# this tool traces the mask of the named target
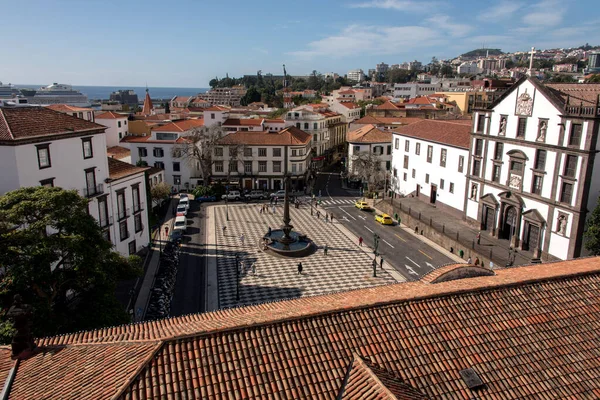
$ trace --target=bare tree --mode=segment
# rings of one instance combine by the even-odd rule
[[[386,172],[385,170],[381,168],[381,160],[378,155],[368,151],[362,151],[353,155],[351,174],[362,179],[363,182],[367,182],[367,190],[370,191],[382,188],[385,182]]]
[[[221,127],[216,125],[209,127],[203,127],[194,129],[180,141],[177,145],[173,147],[173,156],[183,159],[192,169],[199,169],[203,179],[204,186],[208,186],[214,162],[215,148],[221,147],[220,140],[229,133]]]

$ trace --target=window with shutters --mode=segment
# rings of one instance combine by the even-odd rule
[[[476,139],[475,148],[475,155],[481,157],[483,152],[483,140],[481,139]]]
[[[458,172],[462,173],[464,169],[464,156],[459,156],[458,167]]]
[[[416,155],[420,155],[420,150],[421,146],[420,143],[416,143],[415,148],[415,153]]]
[[[259,157],[266,157],[267,155],[267,149],[265,148],[260,148],[259,147],[258,152]]]
[[[501,170],[501,166],[499,165],[495,165],[493,166],[492,175],[492,179],[493,181],[498,183],[500,182]]]
[[[503,143],[499,142],[496,142],[494,153],[494,160],[499,161],[501,161],[503,156]]]
[[[433,153],[433,146],[429,145],[427,149],[427,161],[428,163],[432,163]]]
[[[475,176],[480,176],[481,166],[481,161],[476,159],[474,159],[473,162],[472,175]]]
[[[260,161],[259,164],[259,172],[267,172],[267,162],[265,161]]]
[[[404,157],[404,162],[403,167],[404,169],[408,169],[409,163],[409,158],[406,154]]]
[[[582,124],[571,124],[571,132],[569,136],[569,145],[572,146],[579,146],[581,142],[582,132]]]
[[[247,173],[252,173],[252,161],[245,161],[244,164],[244,172]]]
[[[405,152],[409,152],[410,147],[410,143],[409,140],[405,140]]]
[[[397,137],[395,140],[395,146],[394,144],[395,149],[399,149],[399,141],[400,141]]]
[[[534,165],[534,169],[539,170],[544,170],[545,168],[546,156],[546,152],[547,151],[538,149],[536,152],[536,156]]]
[[[223,161],[215,161],[214,164],[215,168],[215,172],[223,172],[224,170]]]
[[[563,203],[571,204],[572,198],[573,188],[573,184],[565,182],[562,183],[560,201]]]
[[[566,159],[565,164],[563,175],[569,177],[574,178],[576,174],[576,172],[578,157],[574,155],[567,155]]]
[[[535,194],[540,195],[542,194],[542,190],[543,176],[539,175],[534,175],[533,178],[532,183],[532,187],[531,192]]]
[[[477,126],[477,131],[478,133],[482,133],[484,131],[485,121],[485,115],[478,115]]]
[[[527,122],[527,118],[525,117],[520,117],[518,120],[517,134],[517,138],[523,138],[525,137]]]
[[[441,149],[440,162],[440,166],[442,167],[446,167],[447,149]]]

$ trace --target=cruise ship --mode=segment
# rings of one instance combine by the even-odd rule
[[[90,107],[91,105],[87,96],[78,91],[73,89],[71,85],[55,83],[51,85],[42,87],[33,94],[31,90],[26,95],[29,101],[29,104],[42,105],[61,104],[65,104],[80,107]]]
[[[10,84],[6,85],[0,81],[0,106],[13,106],[19,104],[27,104],[28,102],[26,98],[22,96],[17,88]]]

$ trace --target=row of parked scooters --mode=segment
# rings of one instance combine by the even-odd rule
[[[154,284],[150,297],[148,308],[145,315],[145,320],[154,320],[164,318],[169,316],[171,308],[171,302],[173,297],[179,261],[179,243],[176,241],[169,241],[164,248],[160,257],[159,265]]]

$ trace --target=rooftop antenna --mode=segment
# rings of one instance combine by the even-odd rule
[[[533,68],[533,57],[535,53],[535,47],[532,47],[531,50],[530,57],[530,61],[529,68],[527,74],[528,76],[532,76]]]

